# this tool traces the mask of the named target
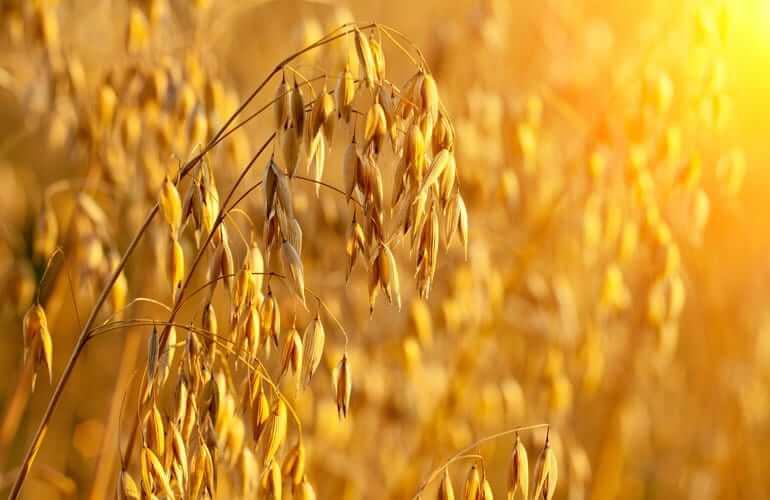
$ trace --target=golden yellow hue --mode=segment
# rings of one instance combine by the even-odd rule
[[[180,0],[11,0],[0,3],[0,317],[5,328],[0,384],[0,494],[15,498],[173,498],[565,500],[769,498],[770,318],[767,311],[770,236],[767,116],[770,111],[770,1],[695,0],[632,2],[569,0],[350,1]]]

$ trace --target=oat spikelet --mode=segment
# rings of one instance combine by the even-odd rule
[[[462,197],[458,192],[457,196],[458,228],[459,236],[464,249],[466,261],[468,254],[468,233],[469,229],[468,214],[466,206]]]
[[[310,113],[306,122],[306,127],[305,131],[306,135],[305,140],[307,144],[311,143],[320,132],[327,118],[327,113],[332,114],[334,106],[332,98],[331,108],[328,108],[326,104],[326,97],[331,98],[325,86],[324,86],[319,95],[314,101]]]
[[[212,355],[215,349],[215,338],[218,333],[218,322],[213,304],[209,302],[205,305],[201,320],[201,328],[206,334],[206,339],[204,343],[210,351]]]
[[[279,305],[272,292],[272,290],[268,289],[268,293],[262,303],[260,310],[261,331],[264,333],[263,340],[265,342],[269,339],[273,340],[276,346],[278,345],[277,341],[280,330],[280,312]]]
[[[241,338],[238,338],[237,345],[243,354],[252,359],[256,357],[260,346],[262,342],[261,333],[261,324],[258,311],[255,305],[250,305],[246,312],[246,318],[241,330]]]
[[[481,490],[481,479],[476,465],[473,465],[468,474],[464,487],[463,500],[478,500]]]
[[[373,312],[379,292],[381,282],[379,274],[380,270],[380,265],[372,265],[369,271],[368,280],[369,301],[370,311],[370,316]],[[377,264],[376,260],[374,264]]]
[[[267,165],[263,176],[264,180],[265,200],[265,218],[269,220],[274,210],[275,201],[278,185],[278,178],[279,174],[276,170],[273,157],[271,155],[271,158]]]
[[[295,78],[293,89],[291,93],[291,120],[293,124],[295,134],[300,138],[304,130],[305,124],[304,103],[302,91]]]
[[[438,500],[454,500],[455,498],[454,490],[451,478],[449,474],[448,468],[445,468],[441,483],[440,483],[437,496]]]
[[[288,175],[292,178],[295,173],[299,162],[300,143],[293,125],[292,125],[284,129],[280,137],[285,164]]]
[[[189,482],[188,491],[190,498],[199,498],[201,494],[201,491],[206,474],[206,461],[204,455],[207,450],[204,443],[200,443],[193,456],[190,467],[192,474]]]
[[[360,64],[362,74],[362,78],[366,81],[367,86],[372,90],[376,81],[376,68],[374,59],[368,39],[357,27],[355,30],[355,44],[356,50]]]
[[[322,99],[321,111],[323,132],[326,143],[330,148],[332,142],[336,123],[335,108],[335,104],[334,99],[330,93],[324,89],[324,91],[320,99]]]
[[[312,172],[312,176],[315,181],[321,181],[322,179],[325,166],[326,152],[326,141],[325,134],[317,133],[311,143],[308,159],[308,170]],[[318,198],[320,195],[320,183],[316,182],[314,186],[315,193]]]
[[[246,259],[249,262],[248,267],[251,272],[250,274],[252,282],[250,293],[253,294],[247,298],[254,298],[253,295],[256,295],[261,290],[264,277],[265,268],[264,263],[264,258],[258,244],[256,237],[253,235]]]
[[[222,247],[223,245],[223,250],[221,266],[221,272],[226,289],[229,295],[231,311],[231,313],[235,318],[236,310],[236,304],[234,300],[235,288],[235,279],[236,275],[235,268],[235,260],[228,239],[223,238]]]
[[[282,243],[281,252],[282,262],[291,288],[301,300],[302,304],[305,305],[304,269],[300,257],[293,245],[287,239]]]
[[[413,182],[418,185],[422,182],[425,169],[425,139],[419,126],[414,122],[409,129],[406,141],[404,156],[405,165]]]
[[[350,118],[352,110],[352,106],[355,96],[355,82],[351,71],[348,64],[346,66],[344,72],[339,78],[335,93],[336,97],[336,104],[338,116],[343,119],[346,123],[350,123]]]
[[[357,173],[360,169],[360,159],[358,154],[355,136],[352,141],[348,146],[345,152],[343,160],[343,170],[344,190],[347,196],[347,199],[350,200],[352,196],[357,182],[356,177]]]
[[[325,330],[318,314],[317,313],[315,318],[306,328],[304,335],[304,361],[301,378],[303,387],[306,387],[310,382],[321,361],[323,354],[325,342]]]
[[[366,116],[364,134],[364,142],[366,146],[373,145],[374,153],[380,153],[383,142],[387,135],[387,121],[383,107],[379,102],[375,102],[369,109]]]
[[[303,236],[303,232],[298,220],[296,218],[290,220],[288,224],[287,237],[288,240],[297,252],[297,254],[301,256],[302,252]]]
[[[445,248],[448,248],[451,244],[458,229],[460,216],[459,207],[460,199],[459,192],[457,192],[452,196],[451,196],[445,210],[445,221],[443,235]]]
[[[534,476],[535,480],[535,489],[533,495],[533,500],[552,500],[554,495],[558,479],[558,467],[556,461],[555,455],[551,447],[549,438],[547,435],[545,446],[538,459]]]
[[[163,418],[156,404],[154,402],[151,409],[147,416],[146,435],[149,446],[158,456],[163,456],[165,452],[165,428]]]
[[[407,174],[407,160],[402,156],[397,162],[396,170],[394,174],[394,182],[392,190],[391,203],[391,208],[395,209],[404,194],[407,183],[406,172]],[[401,210],[393,218],[396,222],[395,228],[398,228],[401,224],[401,220],[400,218]]]
[[[451,152],[447,150],[442,150],[435,156],[431,165],[427,176],[421,188],[420,193],[424,193],[440,180],[439,179],[450,162],[451,157],[453,156]]]
[[[147,382],[148,386],[151,386],[158,370],[159,356],[159,341],[157,328],[154,324],[150,337],[148,339],[147,376]]]
[[[293,326],[286,335],[284,341],[284,347],[282,355],[282,364],[279,379],[291,368],[292,372],[298,374],[302,371],[303,351],[302,341],[296,328]]]
[[[347,355],[348,354],[344,354],[341,360],[334,369],[332,375],[333,384],[338,412],[339,417],[343,418],[348,415],[350,398],[352,389],[352,377]]]
[[[264,455],[263,462],[265,466],[269,465],[284,442],[286,437],[287,427],[287,409],[285,403],[280,397],[276,397],[276,401],[271,412],[270,418],[267,425],[266,431],[266,439],[264,447]]]
[[[275,124],[277,130],[281,129],[289,118],[289,111],[291,108],[291,91],[285,79],[285,76],[282,76],[281,82],[276,92],[274,108]]]
[[[314,489],[309,481],[305,478],[303,478],[302,483],[297,494],[297,500],[316,500],[317,497]]]
[[[149,465],[149,469],[155,480],[159,483],[164,494],[169,498],[174,498],[174,493],[170,483],[169,477],[163,465],[156,454],[151,450],[145,447],[142,452],[145,457],[147,462]]]
[[[171,438],[170,449],[171,453],[175,464],[179,464],[181,477],[179,477],[182,487],[186,484],[189,477],[188,461],[187,448],[183,437],[177,425],[172,422],[169,427]]]
[[[117,313],[125,308],[128,291],[128,283],[125,272],[121,271],[116,280],[110,292],[110,305],[113,312]]]
[[[267,494],[266,498],[274,500],[282,500],[282,483],[281,470],[276,462],[272,462],[269,469],[263,478],[263,488]]]
[[[292,192],[289,183],[289,177],[278,172],[277,179],[277,191],[278,199],[288,219],[294,218],[293,199]],[[273,163],[274,168],[277,172],[278,167]]]
[[[400,311],[401,303],[400,288],[397,264],[393,253],[387,245],[381,244],[381,253],[378,258],[380,270],[379,273],[382,285],[389,300],[391,301],[395,300],[397,306]]]
[[[30,362],[34,364],[36,374],[42,364],[49,375],[49,380],[52,381],[52,342],[50,333],[48,327],[46,314],[42,306],[36,303],[32,305],[25,315],[23,321],[24,355],[25,362]],[[36,375],[32,379],[32,389],[34,390]]]
[[[262,389],[260,389],[259,394],[255,399],[255,402],[252,408],[252,426],[253,438],[256,444],[258,442],[264,431],[270,416],[270,407],[266,395]]]
[[[346,252],[348,256],[348,263],[346,273],[346,281],[349,281],[352,270],[359,254],[365,252],[366,246],[366,237],[360,224],[358,224],[354,215],[353,219],[350,224],[346,235]]]
[[[369,38],[369,43],[373,61],[378,81],[382,82],[385,78],[386,68],[384,53],[381,45],[377,39],[371,34]]]
[[[517,435],[509,466],[509,473],[507,491],[507,500],[515,500],[517,491],[521,491],[521,499],[528,500],[529,490],[529,473],[528,458],[526,450],[518,435]]]
[[[293,487],[299,486],[304,477],[305,471],[305,467],[306,453],[305,448],[301,440],[289,451],[285,458],[282,469],[283,475],[289,478]]]
[[[175,235],[172,235],[169,246],[169,255],[168,262],[169,276],[172,287],[172,295],[176,301],[176,299],[178,290],[180,289],[182,281],[184,278],[185,266],[184,253],[181,245]]]
[[[166,176],[160,190],[159,203],[165,219],[170,226],[174,235],[178,230],[182,221],[182,205],[179,193],[173,182]]]
[[[487,479],[485,478],[483,481],[481,490],[479,496],[479,500],[494,500],[494,494],[491,485]]]
[[[438,118],[439,104],[439,96],[437,86],[435,80],[431,74],[425,74],[422,80],[422,84],[420,90],[421,99],[423,108],[428,116],[434,121]]]
[[[139,500],[141,496],[139,488],[136,482],[128,472],[129,471],[121,470],[118,485],[118,498],[122,500],[132,499]]]
[[[456,177],[456,162],[454,154],[450,152],[449,160],[447,164],[439,178],[439,193],[442,206],[446,206],[454,190]]]
[[[432,150],[433,154],[436,154],[443,149],[447,149],[452,150],[454,145],[454,134],[449,120],[445,113],[439,111],[439,116],[435,126],[434,126],[432,138]]]

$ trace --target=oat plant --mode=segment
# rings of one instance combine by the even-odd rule
[[[312,482],[304,473],[306,454],[301,421],[285,393],[288,387],[300,391],[309,385],[323,357],[327,331],[340,336],[345,347],[332,374],[332,386],[340,419],[352,412],[351,399],[355,369],[345,351],[351,338],[321,296],[306,282],[302,256],[303,229],[294,212],[294,195],[300,184],[314,185],[316,196],[343,196],[349,209],[347,239],[338,243],[347,254],[347,279],[359,267],[368,275],[369,307],[373,308],[380,292],[398,309],[402,305],[397,248],[412,257],[417,289],[422,298],[429,295],[442,249],[458,239],[467,252],[469,226],[467,210],[460,192],[455,157],[455,129],[439,95],[437,83],[420,51],[398,31],[383,25],[346,23],[279,62],[219,127],[207,117],[196,95],[182,93],[177,116],[182,143],[199,151],[178,166],[162,166],[156,201],[121,255],[102,256],[110,222],[98,205],[84,193],[78,197],[76,223],[99,236],[85,259],[103,272],[103,285],[58,380],[14,482],[10,499],[19,495],[74,368],[91,338],[135,327],[147,332],[147,360],[137,382],[138,406],[122,458],[117,492],[122,498],[216,496],[218,469],[224,466],[235,472],[245,497],[259,488],[280,499],[282,488],[293,488],[301,498],[315,498]],[[171,299],[127,296],[125,273],[140,242],[152,231],[165,233],[166,280]],[[248,123],[259,118],[270,120],[272,130],[220,198],[215,151]],[[36,369],[51,373],[53,349],[45,310],[37,300],[24,318],[25,354]],[[91,135],[110,134],[116,117],[121,113],[116,87],[102,87]],[[310,74],[298,60],[333,43],[346,62],[342,71]],[[386,69],[386,48],[400,54],[412,67],[412,74],[403,85],[390,80]],[[38,229],[40,254],[48,253],[57,240],[56,219],[45,206]],[[123,310],[143,301],[168,310],[165,317],[123,319]],[[162,73],[149,73],[146,78],[155,91],[146,98],[164,110]],[[263,198],[263,216],[255,222],[238,206],[259,195]],[[141,44],[145,22],[142,17],[130,18],[128,46]],[[120,129],[127,144],[144,125],[128,116]],[[286,323],[286,309],[310,311],[308,324]],[[339,142],[345,143],[342,165],[327,165],[327,154]],[[336,186],[324,180],[325,168],[340,168],[344,184]],[[194,322],[179,321],[181,310],[199,301]],[[224,297],[230,312],[219,319],[213,304],[216,297]],[[270,101],[255,110],[254,102],[272,88]],[[383,176],[391,176],[392,191],[386,195]],[[173,135],[157,139],[161,143],[179,141]],[[171,400],[171,411],[165,411],[163,400]],[[195,283],[200,272],[205,272],[203,283]],[[266,362],[276,356],[272,371]],[[251,183],[255,170],[262,174]]]

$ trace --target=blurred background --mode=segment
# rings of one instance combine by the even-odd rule
[[[766,456],[770,450],[770,316],[766,307],[770,221],[767,210],[769,143],[764,119],[770,110],[770,1],[656,0],[634,3],[600,0],[488,1],[181,1],[1,0],[0,33],[0,317],[5,333],[0,359],[0,488],[9,488],[53,389],[43,369],[31,391],[31,368],[23,360],[22,316],[38,296],[45,306],[54,347],[52,379],[57,380],[104,280],[104,266],[125,248],[155,200],[165,170],[190,158],[196,142],[164,148],[164,128],[130,83],[143,75],[159,89],[159,74],[177,98],[189,85],[211,126],[222,122],[281,59],[347,21],[391,26],[423,52],[454,127],[459,186],[471,217],[468,254],[455,242],[440,259],[430,298],[421,300],[414,287],[413,255],[400,248],[402,310],[380,299],[370,318],[366,274],[359,268],[346,284],[345,234],[351,211],[343,198],[304,186],[294,197],[304,236],[305,283],[321,295],[352,336],[347,349],[354,375],[350,417],[340,422],[329,377],[344,345],[329,332],[326,355],[311,390],[292,396],[308,447],[307,474],[320,498],[409,499],[450,456],[481,438],[519,426],[547,423],[560,469],[555,499],[737,499],[770,497]],[[136,379],[146,363],[146,327],[102,334],[90,341],[66,388],[24,491],[24,498],[112,498],[119,461],[136,409]],[[151,233],[125,270],[128,294],[169,302],[165,232]],[[232,135],[211,158],[221,193],[274,128],[267,114]],[[507,435],[474,448],[497,497],[504,498],[514,436]],[[296,68],[333,88],[347,56],[334,44],[298,60]],[[86,192],[106,215],[96,251],[89,236],[66,234],[67,222],[78,214],[77,192]],[[400,86],[416,72],[415,65],[394,44],[384,43],[389,79]],[[323,180],[341,186],[342,153],[350,138],[337,132]],[[239,497],[237,465],[221,464],[217,498]],[[545,440],[545,429],[521,433],[533,467]],[[115,117],[114,136],[101,138],[93,130],[108,108]],[[260,193],[243,201],[244,212],[261,222],[264,202]],[[473,459],[449,467],[458,495]],[[59,222],[53,245],[39,239],[49,213]],[[284,324],[313,318],[286,300]],[[143,303],[130,313],[138,317],[163,315],[159,308]],[[50,248],[63,247],[40,286]],[[279,82],[274,80],[252,106],[268,103]],[[385,179],[393,177],[394,160],[382,165]],[[423,490],[423,498],[435,497],[437,480]],[[226,319],[224,295],[215,304]]]

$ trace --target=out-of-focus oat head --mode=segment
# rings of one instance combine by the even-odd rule
[[[665,499],[720,500],[769,498],[770,406],[770,277],[766,114],[770,113],[770,1],[691,0],[634,2],[574,0],[339,1],[319,0],[7,0],[0,2],[0,318],[6,333],[0,361],[0,490],[10,498],[322,499],[559,500]]]

